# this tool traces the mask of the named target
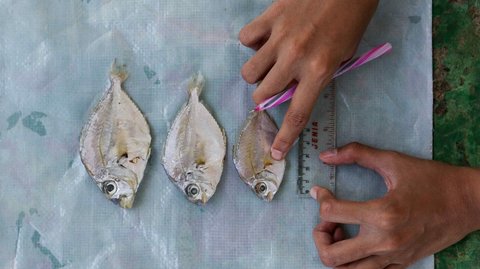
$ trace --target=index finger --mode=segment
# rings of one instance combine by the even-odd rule
[[[286,113],[280,129],[273,142],[271,150],[273,159],[280,160],[284,158],[297,138],[304,128],[307,123],[320,92],[324,85],[313,80],[303,79],[299,83]]]

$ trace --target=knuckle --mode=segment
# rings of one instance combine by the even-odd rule
[[[307,113],[298,110],[294,110],[292,111],[288,111],[285,117],[287,123],[297,130],[300,129],[302,129],[306,124],[308,120],[308,118]]]
[[[277,136],[275,139],[274,143],[272,147],[275,148],[283,150],[288,150],[290,146],[292,143],[288,138],[281,135],[277,135]]]
[[[285,9],[288,8],[289,2],[288,4],[288,0],[280,0],[276,1],[273,1],[269,8],[267,10],[269,18],[273,18],[278,20],[279,17],[283,17]]]
[[[257,90],[253,92],[252,97],[255,103],[258,104],[265,100],[266,99],[263,93],[258,90]]]
[[[383,213],[379,219],[378,224],[379,227],[383,230],[393,230],[396,225],[395,218],[396,217],[392,215],[394,214],[388,213]]]
[[[247,25],[247,26],[240,30],[239,34],[239,38],[240,42],[244,45],[251,45],[254,39],[252,33],[249,29],[249,25]]]
[[[344,147],[344,151],[345,155],[354,157],[353,156],[357,155],[357,153],[361,150],[362,146],[358,142],[354,142],[349,144]]]
[[[305,54],[305,50],[306,50],[304,41],[300,39],[294,39],[289,45],[287,48],[288,50],[288,54],[290,58],[290,61],[295,61],[301,59]]]
[[[384,241],[383,245],[382,252],[389,253],[395,252],[401,250],[403,246],[404,241],[402,237],[397,235],[390,235],[390,238]]]
[[[347,147],[348,147],[352,150],[358,151],[361,147],[362,145],[358,142],[354,141],[356,142],[353,142],[347,145]]]
[[[283,25],[285,24],[281,21],[280,21],[272,34],[272,38],[273,38],[275,42],[273,43],[278,44],[280,44],[285,43],[285,42],[288,38],[289,35],[288,30],[288,25]]]
[[[323,219],[327,218],[331,215],[332,209],[332,203],[329,201],[325,201],[321,203],[320,208],[320,217]]]
[[[378,220],[378,224],[381,229],[389,231],[393,230],[400,226],[404,221],[406,219],[405,215],[404,210],[397,205],[392,204],[388,206],[387,206],[380,215]]]
[[[251,84],[256,82],[256,75],[255,68],[256,68],[255,64],[250,61],[247,61],[243,66],[241,70],[241,74],[245,81],[246,81]]]
[[[332,254],[328,250],[324,249],[322,251],[321,249],[319,255],[320,259],[325,266],[329,267],[333,267],[336,265],[336,261]]]
[[[327,64],[329,63],[320,58],[315,58],[309,61],[308,68],[311,72],[313,74],[313,78],[318,81],[320,81],[324,80],[329,76],[331,72],[331,67]]]

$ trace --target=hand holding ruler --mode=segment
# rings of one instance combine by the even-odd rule
[[[333,76],[331,84],[323,91],[318,99],[314,109],[306,126],[299,138],[298,169],[297,192],[300,197],[309,197],[309,191],[312,186],[317,185],[328,189],[335,194],[336,177],[335,170],[335,166],[322,163],[319,159],[319,153],[336,147],[336,116],[335,95],[336,87],[333,79],[349,71],[357,68],[391,51],[392,47],[390,43],[386,43],[368,51],[359,57],[350,60],[341,65]],[[256,111],[264,110],[275,107],[291,99],[296,89],[296,85],[264,101],[255,108]]]

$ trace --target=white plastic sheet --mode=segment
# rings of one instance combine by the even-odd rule
[[[296,194],[296,150],[290,153],[284,183],[271,204],[260,201],[239,179],[231,159],[231,148],[247,113],[253,106],[250,96],[253,89],[241,79],[239,69],[253,53],[239,44],[237,35],[242,26],[261,13],[271,2],[266,0],[184,1],[180,0],[108,1],[87,0],[65,1],[23,1],[1,0],[0,5],[0,167],[0,268],[322,268],[310,233],[318,221],[318,205],[312,200],[298,198]],[[412,0],[408,1],[383,1],[362,42],[361,49],[389,41],[395,46],[393,54],[338,79],[338,141],[340,145],[354,140],[427,158],[431,156],[431,1]],[[130,76],[124,88],[143,111],[152,129],[153,152],[133,209],[125,210],[108,201],[88,176],[78,157],[79,135],[92,103],[105,88],[109,67],[114,58],[127,65]],[[202,97],[228,135],[228,150],[224,174],[214,197],[203,207],[189,203],[168,179],[160,163],[164,140],[171,121],[186,98],[186,84],[190,76],[200,69],[208,80]],[[337,193],[340,198],[363,200],[380,196],[385,190],[382,180],[373,173],[357,167],[338,167]],[[434,268],[431,256],[417,264],[415,268]],[[279,123],[286,106],[271,111]]]

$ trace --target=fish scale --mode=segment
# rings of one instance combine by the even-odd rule
[[[306,126],[299,137],[298,149],[298,166],[297,193],[300,197],[305,198],[310,197],[309,190],[316,185],[329,189],[333,193],[335,193],[336,183],[336,169],[334,165],[329,165],[325,164],[319,160],[319,156],[320,152],[336,147],[336,116],[335,93],[336,89],[334,79],[325,90],[323,90],[317,102],[309,120]]]

